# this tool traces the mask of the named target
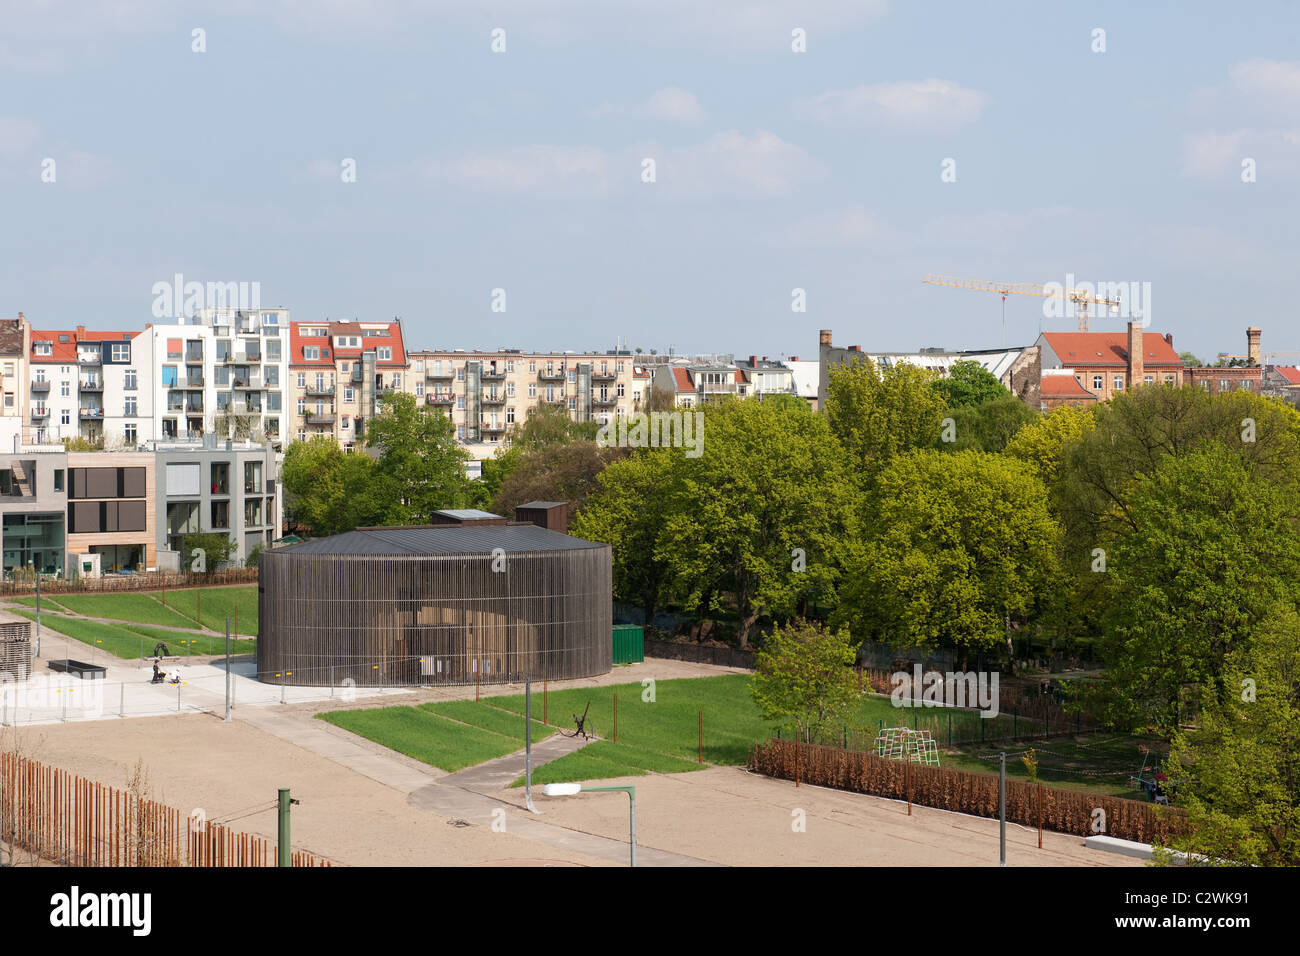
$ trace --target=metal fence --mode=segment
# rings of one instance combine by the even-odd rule
[[[753,651],[723,647],[651,640],[647,639],[644,643],[644,656],[665,659],[669,659],[722,666],[748,669],[752,670],[755,665],[755,655]]]
[[[170,589],[258,583],[258,568],[234,568],[203,573],[189,572],[149,572],[134,574],[52,579],[42,578],[40,589],[42,594],[160,590]],[[0,596],[33,596],[36,591],[35,580],[0,581]]]

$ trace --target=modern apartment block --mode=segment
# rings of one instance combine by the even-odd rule
[[[575,421],[607,422],[642,407],[648,395],[649,376],[637,376],[632,354],[623,353],[526,353],[517,349],[493,352],[421,351],[409,353],[411,367],[407,390],[427,407],[443,409],[450,415],[460,441],[468,445],[495,445],[501,443],[510,427],[524,421],[532,408],[545,404],[564,408]]]
[[[279,535],[283,520],[277,454],[265,444],[222,441],[208,435],[202,447],[178,447],[158,449],[153,503],[157,549],[178,552],[181,568],[191,567],[191,556],[182,552],[185,534],[218,533],[232,537],[235,547],[230,556],[230,563],[243,564],[257,547],[268,548]]]
[[[289,344],[291,325],[287,308],[249,310],[202,308],[186,323],[187,328],[203,327],[211,331],[212,358],[204,357],[204,369],[211,369],[212,391],[211,411],[205,403],[204,412],[218,439],[265,441],[278,446],[291,437],[286,424],[289,382]],[[189,342],[187,338],[184,368],[187,374],[198,364],[190,361]],[[173,366],[180,382],[182,364],[169,356],[164,366]],[[191,416],[187,403],[184,417],[187,421]],[[179,426],[181,415],[177,411],[174,415]],[[176,403],[169,397],[169,408]]]
[[[388,392],[408,391],[407,356],[400,321],[386,322],[295,322],[291,325],[289,366],[291,406],[289,410],[289,439],[306,440],[319,435],[334,437],[346,451],[355,448],[364,438],[365,423],[379,414],[379,398]]]
[[[140,451],[120,452],[80,452],[67,454],[67,550],[70,566],[79,567],[79,556],[98,554],[101,572],[155,568],[157,560],[156,520],[152,504],[155,500],[156,464],[154,454]]]
[[[0,450],[0,541],[3,551],[3,567],[6,578],[10,577],[20,568],[39,568],[41,574],[54,575],[64,573],[68,476],[68,456],[61,450],[33,450],[12,454]]]

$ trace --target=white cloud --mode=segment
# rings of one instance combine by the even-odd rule
[[[690,92],[675,86],[669,86],[653,92],[644,100],[630,107],[615,106],[606,101],[599,106],[588,111],[588,115],[598,118],[625,116],[694,125],[699,124],[704,118],[705,113],[697,98]]]
[[[984,92],[965,88],[951,81],[931,78],[926,80],[871,84],[845,90],[828,91],[800,104],[798,110],[813,119],[833,126],[896,130],[912,132],[932,132],[953,130],[975,122],[986,107],[992,103],[992,97]]]
[[[1269,175],[1281,175],[1290,179],[1300,172],[1300,61],[1249,60],[1240,62],[1231,69],[1227,81],[1219,86],[1199,91],[1192,98],[1192,107],[1206,127],[1184,135],[1182,147],[1183,171],[1189,178],[1239,183],[1244,159],[1254,159],[1257,181],[1265,181]]]
[[[549,198],[571,196],[601,196],[609,193],[616,177],[612,155],[604,150],[586,146],[572,147],[548,145],[535,145],[490,153],[481,153],[425,166],[425,174],[432,182],[504,195],[524,195]],[[627,174],[635,177],[634,169]]]
[[[1285,61],[1251,60],[1237,64],[1230,73],[1230,85],[1242,95],[1260,99],[1267,108],[1300,109],[1300,61]]]
[[[720,133],[697,145],[665,150],[658,162],[658,182],[672,198],[710,199],[721,198],[769,198],[787,195],[799,184],[820,178],[826,174],[825,166],[800,147],[787,142],[769,131],[759,130],[750,136],[734,130]]]

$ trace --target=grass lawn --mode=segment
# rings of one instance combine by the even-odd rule
[[[451,772],[511,753],[520,748],[520,741],[514,738],[454,722],[417,707],[400,706],[372,709],[328,712],[316,715],[321,719],[440,769]]]
[[[121,625],[103,623],[96,621],[42,614],[42,630],[54,632],[89,646],[82,652],[74,645],[68,647],[67,654],[75,659],[89,657],[90,645],[113,656],[124,659],[139,659],[143,648],[146,652],[152,649],[154,643],[139,633],[134,632]],[[35,612],[19,611],[20,615],[35,621]],[[49,654],[49,646],[46,642],[42,649],[44,653]],[[51,636],[45,635],[45,642],[49,641]]]
[[[132,624],[127,624],[128,629],[146,637],[146,652],[151,653],[155,644],[159,641],[164,641],[173,655],[184,657],[188,648],[189,654],[225,656],[225,640],[224,633],[218,634],[204,633],[196,631],[173,631]],[[231,655],[256,653],[256,641],[252,639],[236,639],[232,633],[231,646]]]
[[[163,605],[148,594],[124,593],[108,593],[104,594],[60,594],[58,603],[74,614],[136,623],[185,627],[193,626],[193,622]]]
[[[48,596],[43,595],[40,602],[42,610],[48,609],[59,610],[67,610],[61,606],[55,600]],[[34,597],[27,597],[11,599],[13,602],[34,609],[37,601]]]
[[[232,635],[237,622],[239,634],[256,635],[258,631],[258,597],[256,584],[226,587],[202,588],[201,599],[197,588],[166,591],[166,603],[192,622],[198,622],[201,609],[201,625],[224,634],[226,616],[231,618]]]
[[[534,769],[532,776],[534,785],[643,775],[648,772],[671,773],[704,769],[705,765],[611,741],[600,740],[590,743],[582,749]],[[524,779],[522,775],[511,786],[523,786]]]
[[[489,700],[484,702],[460,701],[418,705],[418,709],[463,723],[516,740],[519,747],[525,744],[524,721],[521,714],[516,714],[494,707]],[[544,725],[534,716],[531,740],[535,743],[555,733],[555,728]]]
[[[998,745],[987,749],[972,746],[942,754],[942,765],[949,768],[994,775],[998,773],[998,758],[981,759],[976,755],[1007,750],[1007,778],[1028,782],[1029,774],[1020,755],[1032,746],[1039,762],[1038,777],[1047,786],[1130,799],[1146,799],[1141,791],[1134,789],[1129,778],[1138,775],[1145,755],[1138,748],[1144,744],[1154,751],[1147,760],[1144,776],[1151,779],[1169,746],[1160,739],[1106,734],[1094,734],[1076,737],[1056,738],[1031,744]]]

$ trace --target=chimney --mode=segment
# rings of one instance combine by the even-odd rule
[[[1173,338],[1172,333],[1166,333],[1164,337],[1167,344],[1172,348],[1173,346]]]
[[[749,355],[749,365],[752,367],[756,367],[758,362],[758,357],[755,355]]]
[[[1247,327],[1247,356],[1249,364],[1257,367],[1260,363],[1260,344],[1261,330],[1257,327]]]
[[[1143,330],[1140,322],[1130,321],[1128,325],[1128,386],[1131,389],[1143,384],[1144,365],[1144,353]]]
[[[790,356],[789,361],[794,362],[800,361],[799,360],[798,356]]]
[[[830,347],[832,344],[832,330],[828,329],[824,329],[820,331],[819,345],[823,347]]]

